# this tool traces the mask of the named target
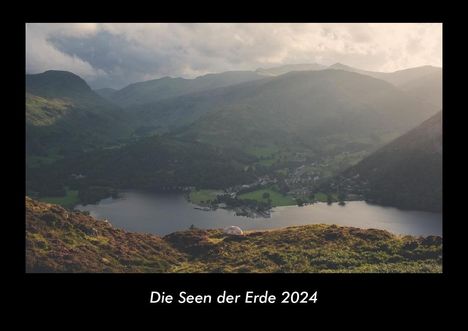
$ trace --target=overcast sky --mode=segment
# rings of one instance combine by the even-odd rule
[[[359,23],[343,24],[328,23],[314,24],[253,23],[171,24],[126,23],[122,24],[92,23],[59,24],[55,23],[29,23],[26,27],[26,69],[28,73],[37,73],[52,69],[71,71],[83,77],[93,88],[108,87],[120,88],[130,83],[167,76],[191,78],[208,73],[232,70],[253,70],[260,67],[270,67],[285,64],[318,62],[327,66],[337,62],[367,70],[392,71],[423,65],[442,66],[442,24],[378,24],[363,24]]]

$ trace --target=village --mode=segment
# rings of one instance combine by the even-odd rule
[[[253,182],[240,184],[220,190],[198,189],[194,187],[185,188],[187,199],[194,204],[197,209],[208,211],[220,208],[231,210],[237,215],[252,218],[262,217],[269,218],[274,207],[289,206],[303,206],[319,202],[330,204],[337,203],[344,206],[347,201],[363,200],[363,192],[356,184],[354,180],[346,180],[339,182],[330,182],[331,171],[337,171],[345,169],[350,162],[357,157],[353,153],[343,152],[332,157],[313,159],[300,155],[295,155],[294,161],[283,164],[276,164],[270,167],[262,174],[257,177]]]

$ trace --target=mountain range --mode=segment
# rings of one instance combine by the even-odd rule
[[[404,98],[411,97],[419,103],[418,108],[432,108],[436,111],[442,109],[442,72],[441,68],[426,66],[397,71],[389,73],[365,71],[337,63],[328,67],[317,64],[305,64],[289,65],[266,69],[258,69],[254,71],[230,72],[202,76],[195,79],[172,78],[168,77],[134,84],[128,86],[107,96],[113,102],[126,109],[130,117],[134,118],[134,126],[143,132],[167,132],[177,127],[190,125],[203,115],[222,108],[253,107],[270,107],[269,103],[277,105],[276,99],[282,100],[292,97],[291,90],[286,86],[281,90],[280,82],[285,74],[294,76],[294,71],[299,71],[308,76],[310,80],[319,79],[322,71],[329,69],[339,70],[356,73],[388,82],[404,94]],[[258,89],[266,88],[278,83],[274,101],[267,100],[259,101],[262,96],[258,94]],[[295,96],[293,101],[308,103],[302,96]],[[367,99],[372,98],[376,93],[370,89],[365,95]],[[300,79],[307,84],[306,79],[297,75],[297,83]],[[359,86],[360,82],[356,80],[355,85]],[[285,77],[282,82],[289,80]],[[294,84],[294,79],[289,79]],[[395,97],[398,103],[399,97]]]
[[[259,68],[254,71],[259,74],[265,76],[276,76],[284,74],[293,71],[311,71],[322,70],[327,69],[327,66],[316,63],[312,63],[308,64],[294,64],[279,66],[268,68]]]
[[[368,154],[416,126],[440,110],[437,104],[420,96],[432,96],[441,99],[441,68],[421,67],[389,73],[380,73],[365,71],[338,64],[328,67],[313,64],[284,66],[276,68],[210,74],[193,79],[165,78],[132,84],[120,90],[104,89],[93,91],[84,80],[72,73],[61,71],[52,71],[26,76],[26,143],[28,192],[63,191],[64,187],[71,185],[86,192],[90,186],[130,187],[135,186],[149,188],[189,186],[205,187],[224,186],[242,183],[257,175],[256,165],[266,157],[258,150],[267,150],[274,162],[299,155],[315,160],[353,153]],[[86,179],[79,182],[69,179],[79,173],[85,173]]]
[[[412,96],[416,97],[422,102],[426,102],[435,106],[439,109],[442,109],[442,69],[438,67],[428,66],[424,66],[406,69],[393,72],[379,72],[367,71],[358,69],[338,63],[336,63],[328,68],[354,72],[384,80],[394,85]]]
[[[156,108],[142,110],[140,117],[150,124],[150,118],[155,115],[161,123],[167,119],[188,118],[198,114],[193,123],[183,130],[180,136],[211,144],[240,148],[253,145],[300,146],[318,151],[333,148],[338,150],[349,143],[353,143],[359,140],[370,145],[374,144],[373,137],[382,138],[385,142],[384,135],[398,135],[419,123],[437,111],[436,107],[418,101],[387,82],[360,74],[339,70],[322,70],[295,72],[194,95],[178,98],[177,102],[160,104]],[[176,125],[172,120],[169,124]]]
[[[300,207],[317,202],[346,204],[348,199],[413,210],[442,212],[442,69],[428,66],[387,73],[366,71],[340,64],[325,66],[311,63],[210,74],[192,79],[166,77],[132,84],[119,90],[108,88],[94,90],[80,77],[70,72],[51,70],[38,74],[26,75],[26,191],[25,206],[26,272],[128,272],[186,273],[227,272],[295,272],[358,273],[377,272],[442,273],[442,237],[399,235],[382,230],[319,224],[296,226],[266,231],[240,231],[234,235],[227,230],[190,228],[163,236],[146,233],[134,233],[115,228],[110,220],[97,219],[86,212],[74,210],[77,204],[94,204],[107,197],[117,198],[123,190],[172,193],[185,197],[201,213],[220,208],[222,212],[251,217],[269,215],[272,207],[296,204]],[[166,215],[156,216],[151,213],[150,220],[156,222],[173,222]]]
[[[358,73],[387,81],[410,94],[432,104],[440,109],[442,108],[442,69],[438,67],[424,66],[389,72],[379,72],[363,70],[338,63],[328,66],[315,63],[307,64],[293,64],[267,68],[259,68],[254,71],[233,71],[214,74],[209,74],[192,79],[176,78],[167,77],[131,84],[119,90],[105,88],[96,90],[107,98],[111,98],[120,106],[125,108],[133,106],[149,104],[159,100],[192,93],[204,91],[220,87],[228,86],[264,78],[279,76],[294,71],[316,71],[328,69],[335,69]],[[424,94],[424,88],[431,86],[431,94]]]
[[[248,71],[232,71],[215,74],[209,74],[192,79],[166,77],[158,79],[135,83],[107,95],[108,99],[110,96],[113,102],[124,108],[145,105],[161,100],[179,96],[208,90],[221,87],[233,85],[263,78],[262,76],[254,72]]]

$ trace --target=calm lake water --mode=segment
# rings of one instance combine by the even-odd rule
[[[124,192],[121,198],[115,199],[109,198],[102,200],[97,205],[78,205],[76,209],[90,212],[92,216],[102,219],[108,219],[113,226],[134,232],[144,232],[164,235],[175,231],[188,229],[192,224],[199,228],[223,228],[230,225],[235,225],[245,230],[280,228],[289,226],[321,223],[355,227],[383,229],[398,234],[423,235],[442,235],[442,214],[416,211],[405,211],[390,207],[371,205],[361,201],[348,202],[345,206],[340,206],[336,203],[330,206],[325,203],[318,203],[302,207],[292,206],[274,208],[270,218],[249,218],[241,216],[235,216],[233,212],[222,209],[218,209],[214,211],[206,211],[194,209],[195,205],[186,201],[182,194],[153,194],[137,192]]]

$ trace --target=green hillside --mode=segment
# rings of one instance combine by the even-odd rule
[[[348,162],[386,142],[435,111],[433,107],[418,102],[384,81],[355,73],[339,70],[293,72],[282,75],[163,100],[158,103],[158,109],[143,109],[123,112],[95,93],[78,76],[62,72],[46,73],[29,77],[28,89],[36,93],[43,93],[43,98],[28,93],[27,100],[27,145],[28,151],[27,190],[32,196],[57,198],[66,196],[66,189],[78,191],[82,202],[93,202],[122,188],[161,190],[179,190],[194,186],[206,189],[223,189],[230,186],[252,183],[257,176],[273,171],[276,164],[282,164],[275,176],[289,166],[294,167],[323,158],[329,160],[310,171],[318,171],[326,166],[327,171],[321,171],[321,176],[332,176]],[[135,119],[147,127],[164,126],[172,131],[164,137],[147,137],[135,142],[123,139],[138,126]],[[57,83],[65,80],[69,84],[53,93]]]
[[[402,133],[437,111],[435,107],[421,103],[388,83],[371,77],[340,70],[293,72],[276,77],[243,84],[207,94],[177,99],[178,104],[167,105],[164,109],[170,119],[176,113],[180,118],[185,111],[191,116],[195,113],[200,113],[200,118],[177,134],[181,137],[222,146],[229,146],[243,149],[270,145],[323,152],[328,153],[349,150],[353,144],[360,149],[373,147],[385,142],[388,138]],[[149,122],[152,114],[164,122],[164,112],[147,110],[142,114]]]
[[[335,187],[339,187],[343,190],[356,191],[363,194],[369,201],[381,204],[390,205],[410,209],[417,209],[440,212],[442,208],[442,113],[439,112],[412,130],[367,157],[355,166],[350,168],[334,183]]]
[[[245,170],[245,165],[254,162],[254,157],[233,151],[217,149],[200,143],[170,139],[165,137],[152,136],[118,148],[101,149],[66,158],[45,166],[28,169],[26,181],[28,192],[41,196],[48,196],[65,195],[65,187],[79,191],[80,201],[90,203],[110,195],[116,188],[133,188],[164,191],[179,191],[187,187],[211,188],[218,189],[237,184],[251,182],[254,178],[254,173]]]
[[[92,91],[83,79],[69,72],[61,71],[47,71],[42,74],[26,75],[26,151],[28,165],[35,166],[82,151],[91,149],[108,144],[114,144],[120,139],[129,137],[131,131],[125,121],[121,110]]]

